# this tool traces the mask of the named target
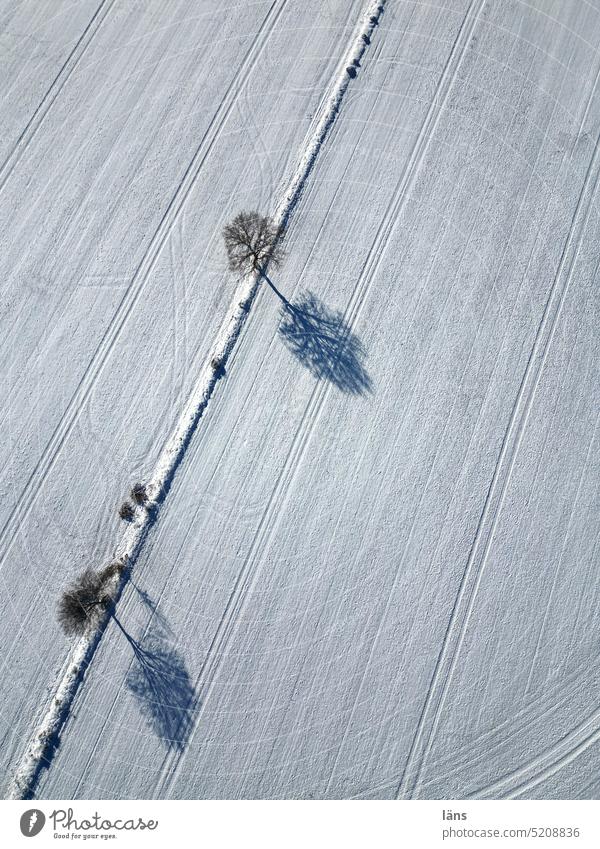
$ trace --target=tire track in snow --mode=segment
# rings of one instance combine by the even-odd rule
[[[483,799],[516,798],[526,793],[572,762],[592,745],[600,741],[600,711],[596,710],[573,731],[565,736],[557,743],[547,749],[538,757],[499,780],[472,794],[469,798]]]
[[[156,510],[164,498],[197,424],[214,390],[218,377],[209,362],[217,357],[223,365],[227,362],[243,326],[260,281],[255,275],[242,281],[210,355],[173,431],[160,456],[148,486],[149,498],[148,509],[138,507],[134,521],[126,530],[115,552],[115,559],[129,562],[130,569],[140,551]],[[107,615],[95,630],[81,638],[72,651],[54,698],[32,738],[16,771],[10,790],[10,798],[26,798],[32,794],[43,768],[49,765],[83,675],[92,658],[108,621]],[[255,40],[245,57],[166,212],[147,252],[139,265],[124,301],[135,282],[147,278],[190,191],[202,165],[212,147],[271,31],[287,2],[274,0],[261,26],[262,37]],[[324,101],[313,137],[306,139],[303,154],[274,216],[275,220],[284,229],[299,200],[322,145],[334,121],[351,79],[345,68],[362,57],[383,11],[384,0],[370,0],[357,28],[358,32],[338,69],[331,95]],[[129,300],[126,310],[119,306],[120,320],[116,331],[105,333],[99,351],[108,336],[116,338],[140,293],[139,289]],[[81,402],[60,444],[64,441],[91,389],[88,385],[80,392]],[[112,341],[93,362],[97,362],[94,378],[99,374],[112,346]],[[125,574],[119,579],[116,595],[117,601],[127,580]],[[0,537],[0,544],[6,536],[10,519]],[[216,130],[208,144],[205,140],[214,126]],[[49,752],[49,741],[54,741]]]
[[[472,0],[467,10],[457,34],[438,82],[425,118],[415,143],[399,188],[399,200],[403,203],[414,181],[451,90],[467,50],[477,21],[483,10],[486,0]],[[334,778],[336,768],[349,732],[366,678],[379,633],[378,629],[363,673],[361,677],[346,726],[326,785],[325,794],[329,791]],[[390,592],[388,603],[392,600]]]
[[[423,768],[433,744],[448,689],[453,676],[500,514],[548,352],[569,286],[581,243],[591,212],[599,178],[600,148],[597,142],[585,176],[555,276],[551,286],[510,417],[468,558],[448,624],[401,781],[396,794],[396,798],[411,798],[418,794]]]
[[[0,569],[4,563],[22,525],[38,497],[47,476],[53,467],[67,438],[71,432],[139,298],[169,236],[172,231],[205,163],[213,148],[257,60],[262,54],[270,35],[288,0],[274,0],[270,7],[252,44],[245,55],[216,112],[169,203],[153,236],[117,308],[49,441],[27,479],[19,497],[10,511],[0,532]]]
[[[190,713],[195,716],[193,735],[197,729],[205,706],[211,694],[216,676],[224,658],[226,648],[236,631],[239,620],[258,578],[261,557],[268,545],[278,525],[278,517],[285,504],[290,488],[308,444],[322,407],[323,394],[314,390],[304,412],[282,470],[278,477],[247,555],[233,587],[229,600],[209,647],[197,679],[196,694]],[[176,777],[178,770],[172,766],[181,762],[181,754],[175,753],[165,758],[156,791],[161,798]]]
[[[195,716],[192,736],[196,731],[223,659],[226,647],[235,633],[239,619],[258,577],[261,557],[277,526],[277,521],[317,421],[325,399],[331,388],[327,382],[318,382],[313,390],[295,434],[247,555],[241,568],[196,680],[194,706],[191,711]],[[362,23],[349,51],[340,64],[332,94],[325,99],[312,141],[307,144],[294,178],[275,214],[275,220],[285,227],[296,205],[323,143],[336,116],[351,79],[344,69],[352,64],[352,60],[363,56],[384,9],[384,0],[371,1],[362,16]],[[154,796],[163,797],[176,777],[183,754],[173,751],[165,757]],[[365,273],[366,262],[344,317],[351,331],[373,275]],[[369,254],[369,259],[379,256],[374,243]],[[387,242],[389,235],[388,231],[382,241]],[[383,233],[380,226],[376,239]],[[369,42],[364,42],[363,35],[368,36]]]
[[[545,689],[543,694],[537,697],[492,729],[477,736],[471,743],[471,749],[477,743],[478,751],[473,755],[471,751],[464,751],[461,758],[456,752],[443,756],[431,765],[436,777],[435,781],[439,782],[441,770],[446,769],[445,778],[457,774],[489,757],[492,751],[498,751],[511,744],[516,736],[516,732],[522,733],[528,728],[544,720],[573,700],[575,693],[584,688],[591,679],[589,673],[596,670],[588,664],[584,674],[579,667],[555,687]],[[569,522],[565,533],[564,542],[557,561],[557,571],[562,563],[562,558],[575,514],[584,480],[590,467],[589,460],[596,441],[596,434],[600,425],[600,411],[599,411],[581,470],[577,490],[572,503]],[[575,336],[575,341],[569,360],[573,357],[580,328],[578,327]],[[422,786],[431,785],[434,781],[423,781]],[[586,303],[586,309],[589,305],[589,299]],[[548,437],[546,433],[545,444]]]
[[[318,147],[322,142],[323,138],[321,126],[325,124],[328,112],[327,105],[331,99],[331,92],[325,92],[322,97],[312,119],[300,149],[311,149],[315,144],[315,138],[318,142]],[[250,288],[256,291],[256,298],[253,293],[249,294],[247,289],[243,294],[243,299],[248,301],[252,299],[255,313],[258,309],[264,293],[264,288],[258,286],[256,282],[250,281]],[[116,705],[119,694],[122,688],[121,684],[118,690],[105,718],[101,731],[97,734],[97,741],[93,748],[96,750],[99,741],[102,737],[104,728],[109,720]],[[297,168],[290,184],[291,187],[301,188],[302,186],[298,181],[298,170]],[[282,202],[278,208],[278,212],[275,217],[280,219],[287,208],[286,204]],[[91,759],[91,756],[87,762],[75,791],[77,793]],[[336,63],[337,73],[334,78],[338,80],[338,76],[344,66],[344,61]],[[234,362],[238,352],[231,350],[230,358],[228,361],[230,365]],[[221,451],[221,457],[229,450],[226,442]],[[163,589],[157,600],[157,604],[159,607],[165,590]],[[288,191],[284,197],[289,198],[295,195],[293,192]],[[241,296],[237,294],[233,302],[234,306]],[[349,22],[347,17],[343,28],[345,29]],[[304,182],[307,175],[304,171],[299,172],[304,174]],[[340,188],[339,186],[334,196],[335,199]],[[250,395],[252,391],[252,384],[249,388]],[[333,199],[329,207],[333,206],[334,201]],[[216,354],[222,358],[224,354]],[[229,336],[229,331],[224,335]],[[200,383],[204,379],[201,376]],[[201,437],[201,433],[197,436]],[[235,307],[233,312],[236,312]]]
[[[66,83],[82,58],[115,2],[115,0],[101,0],[100,4],[36,109],[0,168],[0,194],[19,160],[31,142]]]
[[[472,798],[496,798],[499,790],[504,798],[515,798],[522,795],[548,778],[573,761],[588,748],[600,739],[600,711],[596,710],[582,723],[539,756],[500,779],[472,794]],[[577,503],[586,471],[589,467],[589,458],[596,440],[596,434],[600,421],[599,411],[582,468],[582,472],[573,505]],[[563,703],[569,700],[573,689],[564,685],[559,690]],[[556,696],[553,701],[547,699],[549,706],[548,711],[553,710],[556,703]],[[577,683],[583,682],[579,686],[585,686],[584,680],[580,677]],[[570,530],[570,521],[564,539]],[[585,681],[589,681],[589,669]]]
[[[197,679],[195,704],[197,708],[193,734],[197,728],[225,654],[225,650],[236,630],[237,624],[258,577],[261,557],[276,529],[291,484],[331,387],[328,382],[319,382],[314,388],[273,491],[249,552],[240,571],[229,600]],[[379,266],[383,253],[409,195],[461,64],[477,20],[487,0],[471,0],[466,14],[441,75],[432,100],[401,176],[379,226],[344,315],[344,322],[352,333]],[[164,798],[176,776],[182,756],[176,752],[166,756],[155,794],[155,798]]]

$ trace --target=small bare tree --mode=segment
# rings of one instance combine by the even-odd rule
[[[63,593],[59,601],[57,615],[60,626],[67,635],[82,635],[90,623],[97,620],[102,611],[113,600],[113,595],[109,586],[109,582],[113,576],[110,567],[100,572],[88,568],[77,577],[73,582]]]
[[[229,264],[230,270],[240,274],[244,274],[255,271],[265,275],[265,269],[268,264],[277,266],[283,258],[283,253],[280,240],[281,232],[272,219],[266,216],[261,216],[257,211],[241,212],[228,224],[224,228],[223,233]]]
[[[118,513],[119,517],[125,521],[130,521],[134,518],[135,514],[135,508],[133,504],[129,501],[125,501],[120,505]]]
[[[145,504],[148,500],[148,495],[147,490],[145,485],[141,483],[135,483],[130,492],[130,496],[136,504],[141,505]]]

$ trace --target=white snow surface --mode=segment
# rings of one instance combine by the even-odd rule
[[[471,0],[373,3],[278,0],[224,6],[188,0],[19,4],[2,0],[0,51],[3,71],[0,199],[3,440],[0,449],[0,566],[2,575],[0,753],[6,795],[30,791],[41,798],[597,798],[600,715],[597,705],[599,450],[598,219],[600,12],[593,4]],[[133,566],[107,626],[72,648],[58,630],[53,609],[61,588],[80,568],[126,554]],[[288,222],[285,263],[269,275],[288,306],[263,282],[228,276],[220,235],[223,224],[242,208],[258,208]],[[123,531],[116,509],[135,479],[149,482],[157,507]],[[209,364],[215,354],[227,359],[218,381]],[[48,764],[44,734],[60,733]]]

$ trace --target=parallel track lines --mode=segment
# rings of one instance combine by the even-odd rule
[[[481,13],[485,0],[474,0],[468,8],[439,80],[430,106],[412,151],[401,185],[401,198],[404,199],[424,157],[426,150],[444,107],[467,49],[477,19]],[[331,787],[342,750],[348,735],[372,657],[381,629],[381,624],[385,615],[385,611],[373,641],[364,671],[359,684],[346,726],[325,790],[326,795]],[[392,597],[390,592],[386,611]],[[473,13],[477,2],[477,12]]]
[[[300,167],[292,180],[291,189],[285,196],[280,205],[281,214],[287,219],[300,196],[306,180],[312,169],[317,154],[331,125],[348,85],[344,70],[341,71],[343,82],[339,90],[334,89],[334,97],[332,103],[328,103],[328,108],[323,107],[321,116],[316,123],[315,138],[306,140],[303,146],[305,155],[301,161]],[[228,621],[233,621],[228,612],[235,607],[234,615],[245,597],[245,593],[241,591],[235,592],[247,578],[247,570],[242,570],[238,577],[228,604],[224,612],[212,642],[212,646],[216,646],[217,640],[221,645],[221,637]],[[88,759],[78,786],[80,785],[86,770],[100,739],[100,735]],[[372,13],[367,28],[371,33],[375,25]],[[255,537],[256,540],[268,514],[268,507]],[[213,650],[209,648],[203,669],[207,667]],[[107,722],[118,697],[118,691],[107,715]],[[360,39],[360,56],[365,52],[365,41]],[[163,768],[163,775],[168,768],[169,758],[167,755],[166,764]],[[371,2],[367,7],[375,12],[375,4]],[[202,698],[199,694],[196,701],[202,703]],[[381,14],[382,8],[380,4],[377,16]],[[286,468],[284,467],[279,479],[284,475]],[[333,114],[330,113],[333,108]]]
[[[513,407],[473,542],[423,708],[401,782],[397,791],[397,797],[411,798],[418,793],[422,770],[432,746],[450,682],[453,676],[501,510],[547,355],[569,286],[581,243],[591,212],[599,175],[600,149],[597,144],[586,173],[556,274],[549,292],[543,313]]]
[[[600,711],[596,710],[581,723],[578,727],[564,737],[557,743],[546,750],[538,757],[494,783],[473,793],[471,798],[517,798],[549,778],[600,740]],[[538,766],[540,771],[533,772]]]
[[[0,167],[0,194],[10,176],[21,157],[29,145],[64,86],[79,63],[116,0],[101,0],[100,4],[50,86],[33,114],[17,140],[13,148]]]
[[[331,391],[330,383],[320,381],[314,388],[250,549],[239,574],[198,676],[195,729],[197,728],[229,645],[248,597],[257,580],[262,556],[271,538],[291,483],[298,469],[298,464],[305,451],[325,401]],[[472,0],[440,78],[437,88],[406,165],[379,227],[344,315],[344,321],[351,333],[355,326],[383,255],[386,246],[397,222],[426,153],[428,145],[459,69],[462,57],[470,40],[473,28],[486,0]],[[163,797],[177,775],[181,757],[178,752],[166,757],[156,791],[159,797]]]
[[[579,669],[557,687],[534,700],[490,732],[485,733],[476,738],[480,745],[480,752],[485,741],[485,754],[488,758],[491,751],[501,749],[514,735],[515,731],[520,731],[538,722],[569,701],[575,689],[583,686]],[[595,443],[597,430],[600,423],[600,414],[599,412],[582,467],[576,494],[573,500],[569,521],[565,534],[565,539],[557,563],[556,570],[558,570],[571,526],[586,472],[589,467],[588,461]],[[480,754],[473,757],[467,753],[461,761],[455,752],[434,763],[437,771],[443,768],[449,769],[448,776],[462,772],[469,766],[481,760],[484,755]],[[497,741],[494,738],[502,728],[502,734]],[[574,357],[575,347],[574,345],[570,357]],[[574,686],[570,687],[571,682]]]
[[[67,438],[71,432],[129,317],[136,304],[170,234],[195,184],[203,166],[211,152],[257,60],[262,54],[269,37],[288,0],[274,0],[268,11],[254,40],[246,53],[215,114],[174,193],[118,307],[49,441],[31,472],[19,497],[13,506],[0,532],[0,568],[4,562],[16,538],[19,529],[32,508],[45,480],[55,463]]]

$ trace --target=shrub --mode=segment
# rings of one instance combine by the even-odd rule
[[[141,505],[145,504],[148,500],[148,496],[145,484],[140,483],[136,483],[132,488],[130,494],[131,497],[136,504]]]
[[[119,514],[120,518],[126,521],[131,521],[135,514],[135,509],[132,503],[128,501],[124,501],[121,505],[119,509]]]

